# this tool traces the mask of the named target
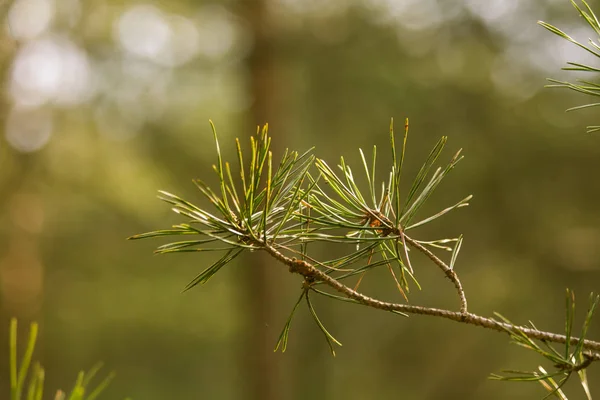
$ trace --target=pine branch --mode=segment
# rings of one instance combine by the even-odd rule
[[[420,241],[412,235],[413,229],[432,222],[454,210],[468,205],[471,195],[429,217],[413,222],[421,209],[443,180],[462,158],[460,149],[444,167],[434,167],[447,141],[443,136],[432,149],[404,197],[400,200],[401,173],[407,143],[408,119],[401,148],[397,152],[392,123],[390,131],[392,162],[387,181],[381,183],[381,193],[377,192],[375,179],[376,147],[373,151],[370,166],[364,153],[360,152],[369,192],[363,193],[350,166],[341,157],[337,172],[324,161],[313,156],[309,151],[302,154],[286,150],[278,167],[274,168],[267,125],[251,139],[251,154],[246,165],[240,144],[236,139],[240,181],[234,182],[230,164],[223,160],[216,132],[212,124],[217,153],[217,163],[213,168],[221,184],[217,193],[200,181],[196,181],[197,187],[217,212],[210,212],[175,195],[161,191],[161,199],[171,204],[174,211],[188,218],[190,222],[167,229],[133,236],[129,239],[184,235],[186,239],[162,245],[156,251],[160,253],[173,253],[194,251],[225,251],[224,255],[190,282],[184,290],[206,282],[245,250],[262,250],[289,268],[289,272],[303,276],[303,289],[281,333],[276,347],[285,350],[294,313],[303,299],[317,326],[322,332],[334,356],[334,345],[341,345],[318,316],[310,295],[320,295],[402,315],[429,315],[508,334],[514,342],[537,353],[553,363],[557,371],[546,373],[543,368],[506,377],[494,375],[494,379],[538,381],[556,393],[572,374],[578,374],[583,386],[587,387],[585,370],[592,362],[600,360],[600,342],[585,339],[592,316],[600,300],[599,296],[591,296],[590,304],[580,338],[573,336],[574,295],[567,292],[567,318],[564,335],[540,330],[533,326],[518,325],[499,315],[499,319],[481,316],[468,311],[467,297],[455,268],[464,237]],[[379,267],[387,267],[401,295],[407,300],[412,283],[420,289],[410,257],[411,250],[422,253],[445,274],[454,286],[460,302],[459,311],[383,301],[360,292],[359,287],[367,272]],[[345,245],[355,249],[338,258],[321,260],[307,252],[308,246],[314,242]],[[431,250],[442,249],[452,253],[448,264]],[[565,345],[563,353],[553,349],[552,343]],[[318,285],[325,285],[334,291],[319,290]],[[359,282],[346,283],[356,276]],[[189,235],[202,236],[190,241]],[[318,175],[313,175],[312,168],[317,168]],[[553,379],[557,376],[563,377],[557,383]]]

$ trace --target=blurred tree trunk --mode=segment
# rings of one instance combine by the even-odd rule
[[[248,389],[248,398],[259,400],[272,400],[286,398],[282,394],[283,387],[281,378],[280,355],[273,352],[276,336],[271,333],[273,329],[268,327],[272,317],[273,305],[277,303],[277,296],[271,260],[266,254],[260,253],[248,254],[244,264],[245,277],[244,281],[247,311],[246,320],[248,334],[244,343],[245,353],[244,366]],[[276,58],[273,47],[273,33],[270,29],[267,0],[241,0],[241,15],[247,23],[254,40],[253,47],[246,61],[249,73],[248,91],[253,101],[249,111],[249,121],[255,125],[263,125],[269,121],[273,125],[277,115],[276,106],[278,97],[276,91]],[[277,159],[279,141],[273,141],[276,145],[272,149],[275,159]],[[253,134],[252,126],[242,129]]]
[[[18,343],[20,352],[28,337],[31,321],[39,320],[43,297],[43,279],[44,267],[40,253],[40,237],[43,227],[44,212],[43,201],[38,189],[30,182],[36,182],[38,160],[34,154],[24,154],[10,147],[5,138],[6,120],[12,106],[9,96],[5,93],[0,99],[0,146],[6,146],[0,158],[0,168],[7,168],[9,172],[0,183],[0,219],[5,225],[0,228],[0,381],[1,393],[6,394],[9,387],[8,350],[9,320],[15,316],[18,320]],[[11,64],[18,49],[19,43],[13,39],[8,31],[0,37],[0,80],[4,83],[2,87],[5,92],[9,85]],[[0,5],[0,16],[5,19],[7,11],[12,2]],[[39,351],[44,341],[39,337],[36,346]]]

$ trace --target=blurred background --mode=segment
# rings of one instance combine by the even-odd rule
[[[488,381],[488,374],[506,369],[534,369],[542,360],[511,344],[504,335],[429,317],[407,318],[325,299],[315,302],[323,322],[344,345],[334,358],[305,308],[297,310],[286,354],[271,351],[299,293],[301,280],[259,254],[239,258],[204,286],[179,294],[186,283],[213,261],[212,255],[190,254],[154,257],[152,251],[161,241],[126,242],[128,236],[182,222],[155,194],[159,188],[202,203],[191,180],[198,177],[214,183],[211,168],[215,155],[208,119],[214,120],[226,156],[234,160],[234,137],[246,142],[258,124],[269,123],[277,159],[286,147],[302,151],[316,145],[315,154],[334,164],[342,154],[354,165],[360,161],[358,149],[379,145],[380,177],[390,161],[387,149],[389,120],[394,117],[399,129],[407,116],[411,122],[405,178],[413,176],[441,134],[450,136],[444,162],[462,147],[466,156],[422,212],[424,217],[473,193],[472,204],[414,233],[419,239],[466,236],[457,265],[473,312],[489,316],[496,310],[519,324],[532,320],[540,328],[561,332],[564,326],[564,290],[574,288],[582,315],[590,292],[597,289],[600,276],[600,214],[598,210],[600,137],[584,133],[586,125],[600,122],[592,110],[565,114],[564,109],[590,101],[584,96],[543,88],[547,77],[574,79],[576,74],[559,71],[566,61],[590,62],[585,52],[537,26],[537,19],[553,23],[580,40],[592,36],[567,0],[526,2],[515,0],[245,0],[211,1],[11,0],[2,2],[3,29],[0,40],[2,82],[0,156],[0,391],[8,394],[8,319],[18,316],[24,339],[28,322],[36,319],[42,326],[36,357],[47,367],[47,399],[58,388],[68,389],[79,371],[101,361],[118,374],[103,398],[168,399],[467,399],[542,398],[541,385]],[[411,303],[457,309],[458,302],[451,286],[434,266],[419,258],[414,264],[424,290],[411,293]],[[386,300],[402,301],[390,276],[371,274],[361,288]],[[597,365],[589,369],[592,390],[600,391]],[[574,399],[584,394],[572,387]]]

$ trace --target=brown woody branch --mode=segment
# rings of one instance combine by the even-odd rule
[[[322,282],[348,298],[352,299],[366,306],[387,311],[394,311],[406,313],[435,316],[504,333],[523,333],[530,338],[554,343],[565,344],[567,340],[567,336],[498,321],[492,318],[488,318],[467,312],[449,310],[404,304],[385,302],[365,295],[356,291],[320,270],[308,262],[286,256],[267,243],[261,242],[260,244],[263,249],[276,259],[289,267],[290,272],[300,274],[310,282]],[[587,350],[585,354],[588,359],[595,361],[600,361],[600,342],[584,340],[583,347]],[[581,340],[576,337],[570,337],[570,343],[575,345]],[[411,239],[411,245],[422,246]]]

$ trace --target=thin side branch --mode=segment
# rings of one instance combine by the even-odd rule
[[[434,263],[441,269],[454,285],[460,298],[461,306],[460,312],[464,314],[468,313],[466,295],[463,288],[459,278],[455,271],[451,268],[428,249],[413,239],[404,234],[405,241],[424,254]]]
[[[383,225],[389,227],[389,233],[392,233],[403,238],[403,242],[405,242],[424,254],[443,271],[446,276],[454,285],[457,291],[461,304],[459,313],[464,314],[468,313],[468,305],[466,295],[457,273],[444,262],[428,249],[415,240],[406,235],[401,227],[399,226],[394,227],[389,219],[379,212],[370,211]]]

